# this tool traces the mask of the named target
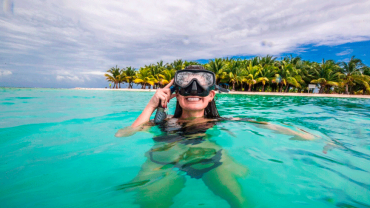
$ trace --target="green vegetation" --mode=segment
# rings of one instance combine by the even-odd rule
[[[133,83],[140,84],[142,89],[162,87],[169,83],[174,76],[175,72],[184,68],[189,65],[202,65],[207,69],[214,72],[216,76],[216,82],[224,87],[238,91],[277,92],[308,92],[308,84],[316,84],[319,89],[319,93],[370,94],[370,68],[362,63],[360,59],[353,57],[347,62],[336,62],[332,60],[324,60],[320,63],[303,60],[299,57],[288,56],[278,60],[274,57],[268,55],[265,57],[256,57],[249,59],[241,59],[219,58],[212,60],[205,64],[200,64],[193,61],[188,61],[176,60],[171,63],[164,64],[162,60],[156,64],[146,65],[137,70],[132,67],[128,67],[120,69],[116,67],[112,67],[105,76],[107,81],[113,83],[113,88],[120,88],[120,83],[128,83],[128,88],[132,88]]]

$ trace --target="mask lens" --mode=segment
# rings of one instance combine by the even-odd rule
[[[193,79],[196,79],[198,83],[202,86],[206,88],[210,86],[214,83],[214,78],[211,73],[203,72],[192,72],[184,71],[186,72],[177,73],[177,75],[176,79],[177,83],[180,87],[184,87],[188,85]]]

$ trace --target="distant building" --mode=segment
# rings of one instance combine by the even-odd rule
[[[309,93],[319,93],[319,89],[316,84],[309,84],[308,89],[309,87]]]

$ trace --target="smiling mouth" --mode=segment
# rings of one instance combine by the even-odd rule
[[[196,97],[190,97],[186,98],[187,101],[192,102],[196,102],[202,100],[200,98]]]

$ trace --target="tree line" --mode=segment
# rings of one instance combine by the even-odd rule
[[[319,93],[358,94],[370,94],[370,68],[361,61],[353,56],[348,62],[336,62],[332,60],[322,60],[322,62],[307,61],[299,57],[287,56],[279,60],[275,57],[268,55],[264,57],[255,57],[250,59],[232,58],[217,58],[210,60],[205,64],[201,64],[195,61],[190,61],[176,60],[171,63],[164,63],[160,61],[155,64],[146,65],[137,69],[130,67],[120,69],[116,66],[109,69],[105,75],[107,81],[113,83],[113,88],[120,88],[122,83],[128,83],[128,88],[132,88],[134,83],[140,85],[141,89],[162,87],[169,83],[174,77],[176,71],[183,69],[189,65],[201,65],[207,69],[215,73],[217,84],[234,91],[278,92],[309,92],[308,84],[315,84],[319,89]]]

